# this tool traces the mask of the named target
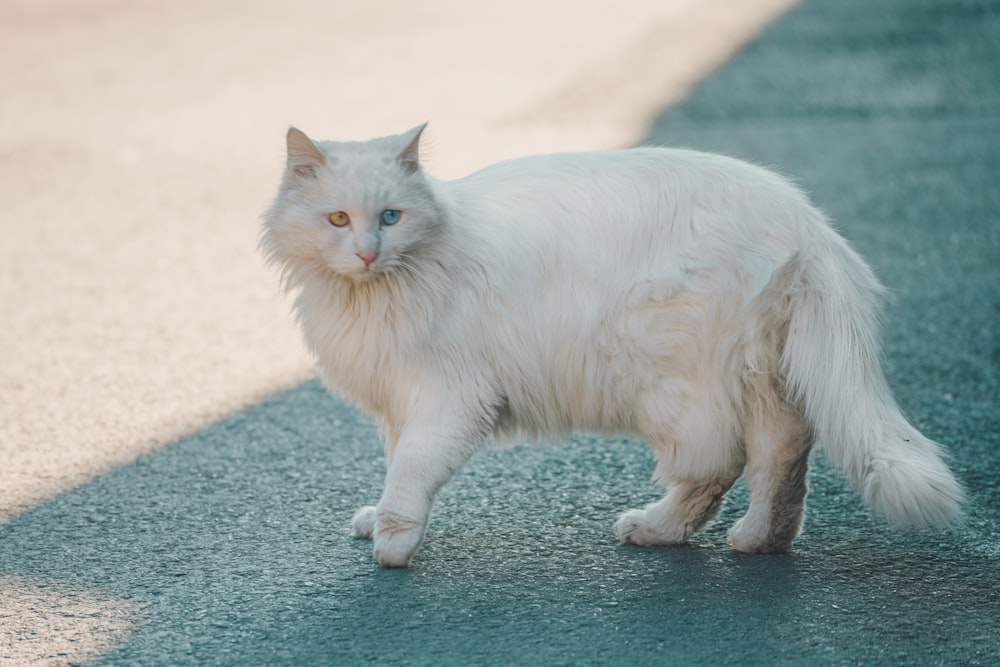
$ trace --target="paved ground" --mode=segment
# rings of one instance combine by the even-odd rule
[[[370,559],[370,545],[343,537],[352,510],[376,497],[381,471],[372,425],[310,382],[53,500],[0,528],[0,574],[126,600],[145,623],[104,660],[109,664],[672,664],[996,664],[1000,659],[1000,400],[1000,190],[995,179],[1000,163],[1000,10],[993,4],[967,2],[820,0],[794,10],[658,122],[651,141],[726,151],[792,173],[836,219],[892,290],[886,321],[886,369],[904,407],[922,429],[950,446],[955,468],[971,492],[967,526],[943,536],[886,533],[844,485],[816,462],[806,531],[790,556],[759,557],[734,554],[725,546],[724,531],[745,507],[746,491],[738,487],[715,525],[684,549],[639,549],[617,546],[609,526],[618,512],[655,498],[651,456],[638,443],[581,439],[574,443],[485,453],[461,474],[442,496],[426,545],[410,571],[381,572]],[[86,618],[86,607],[66,613]]]

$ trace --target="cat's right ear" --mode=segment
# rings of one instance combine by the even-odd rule
[[[317,170],[325,164],[326,158],[321,149],[306,135],[295,127],[290,127],[286,136],[287,150],[287,167],[289,175],[298,180],[305,180],[315,178]]]

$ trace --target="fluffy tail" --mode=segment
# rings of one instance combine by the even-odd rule
[[[868,266],[842,239],[831,234],[823,252],[792,260],[789,322],[782,360],[790,397],[800,404],[830,462],[843,471],[871,508],[886,517],[893,526],[905,528],[945,528],[960,518],[965,493],[943,461],[940,446],[923,435],[905,419],[891,393],[879,363],[877,311],[882,288]]]

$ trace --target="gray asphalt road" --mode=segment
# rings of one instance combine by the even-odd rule
[[[650,141],[723,151],[794,174],[875,267],[892,292],[886,315],[885,358],[888,375],[906,411],[927,434],[948,444],[971,497],[967,526],[948,534],[891,534],[817,458],[805,532],[789,556],[736,555],[725,545],[725,529],[746,509],[746,489],[736,488],[719,520],[686,548],[641,549],[618,546],[610,527],[618,512],[656,498],[650,455],[640,443],[582,438],[573,443],[483,453],[444,491],[424,548],[409,571],[379,571],[370,557],[370,543],[346,539],[346,526],[355,507],[376,500],[382,471],[373,426],[311,383],[46,504],[0,529],[0,573],[80,583],[144,604],[147,622],[106,664],[629,664],[996,664],[1000,659],[1000,340],[1000,90],[1000,6],[995,2],[907,0],[822,0],[793,11],[660,121]]]

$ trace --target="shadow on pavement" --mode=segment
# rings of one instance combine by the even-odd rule
[[[640,442],[593,441],[485,452],[444,493],[426,543],[410,571],[381,571],[370,557],[370,543],[348,539],[345,528],[356,506],[374,499],[381,474],[373,427],[315,384],[308,384],[60,498],[2,528],[0,556],[4,571],[92,587],[145,605],[147,621],[107,662],[146,664],[164,659],[173,664],[596,664],[660,664],[665,656],[691,663],[949,661],[957,652],[972,663],[999,655],[995,644],[1000,625],[995,535],[973,527],[956,535],[889,535],[821,465],[813,477],[812,514],[793,555],[774,557],[745,556],[729,551],[723,532],[746,505],[746,489],[737,489],[721,518],[688,548],[640,549],[615,545],[610,526],[618,511],[653,499],[652,460]]]

